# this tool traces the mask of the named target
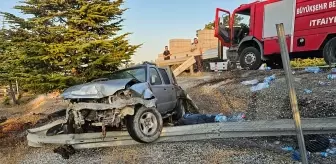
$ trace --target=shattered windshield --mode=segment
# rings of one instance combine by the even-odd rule
[[[128,69],[119,71],[113,73],[108,76],[109,79],[121,79],[134,78],[140,81],[141,82],[145,82],[146,80],[146,73],[145,68],[136,68],[132,69]]]

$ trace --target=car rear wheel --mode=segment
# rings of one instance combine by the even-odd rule
[[[140,107],[133,116],[127,116],[126,121],[126,123],[127,129],[130,135],[135,141],[143,143],[150,143],[156,141],[160,136],[163,126],[163,121],[160,113],[154,108],[152,108]]]
[[[181,98],[177,100],[177,104],[175,108],[175,114],[173,118],[174,120],[178,120],[182,118],[184,114],[188,111],[188,105],[186,100],[185,99],[181,99]]]

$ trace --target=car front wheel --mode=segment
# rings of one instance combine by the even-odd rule
[[[154,108],[152,108],[140,107],[133,116],[127,116],[126,124],[127,128],[128,131],[130,135],[135,141],[143,143],[150,143],[156,141],[160,136],[163,126],[163,121],[160,113]]]

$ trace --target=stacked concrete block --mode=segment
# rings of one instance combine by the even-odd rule
[[[191,39],[171,39],[169,42],[169,49],[171,53],[172,54],[176,54],[178,53],[190,51],[191,47]]]
[[[204,50],[209,49],[217,47],[218,43],[218,39],[215,37],[214,36],[214,30],[210,30],[206,29],[204,30],[202,30],[198,31],[198,39],[200,44],[201,44]]]
[[[199,55],[198,52],[191,52],[191,46],[193,39],[171,39],[169,42],[169,47],[170,53],[173,55],[169,58],[171,59],[173,63],[174,60],[180,60],[185,59],[194,55]],[[218,39],[214,37],[214,30],[210,30],[206,29],[207,30],[202,30],[198,31],[198,37],[199,43],[203,48],[203,52],[209,49],[217,48],[218,44]],[[165,61],[162,53],[163,53],[162,51],[159,55],[158,53],[157,62]]]

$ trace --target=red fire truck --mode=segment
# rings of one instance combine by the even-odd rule
[[[327,64],[331,64],[336,63],[336,0],[265,0],[242,5],[233,11],[231,15],[227,10],[216,8],[215,29],[215,35],[219,40],[222,46],[228,47],[227,55],[229,60],[240,63],[241,67],[247,69],[258,69],[264,62],[273,66],[281,66],[280,48],[278,44],[276,28],[275,24],[284,23],[288,49],[291,57],[308,57],[314,55],[319,57],[323,57]],[[244,15],[249,17],[247,28],[238,27],[234,27],[235,15]],[[224,14],[229,15],[229,25],[225,24],[222,20]]]

